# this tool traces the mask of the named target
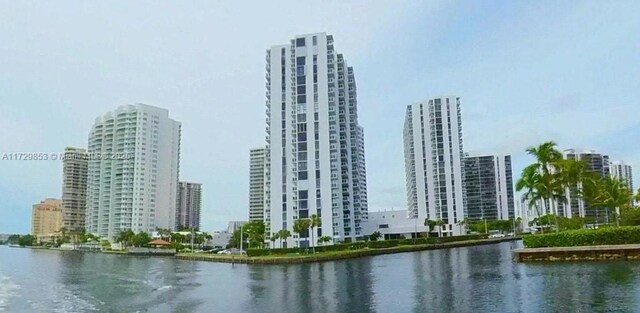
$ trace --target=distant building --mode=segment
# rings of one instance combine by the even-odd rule
[[[96,119],[89,136],[88,147],[89,156],[86,222],[87,232],[112,240],[121,231],[130,229],[136,232],[153,232],[156,228],[175,229],[177,186],[178,185],[181,123],[169,118],[168,110],[143,104],[123,105]]]
[[[617,178],[626,182],[628,187],[630,191],[635,192],[633,184],[633,178],[632,169],[631,165],[627,165],[622,161],[615,161],[610,163],[610,173],[612,177]]]
[[[479,220],[483,219],[490,220],[505,220],[513,218],[515,206],[514,201],[514,190],[511,163],[511,156],[507,155],[487,155],[485,156],[466,156],[464,160],[464,181],[466,196],[466,213],[468,218],[472,220]]]
[[[557,214],[561,216],[567,217],[578,216],[583,217],[604,218],[606,209],[592,208],[589,205],[583,198],[579,196],[579,190],[580,186],[573,186],[566,189],[566,200],[564,203],[557,205]],[[585,162],[586,166],[586,171],[595,173],[601,177],[610,176],[609,158],[608,155],[605,155],[592,150],[579,151],[575,149],[568,149],[563,152],[564,159],[577,160],[581,160]]]
[[[407,106],[403,133],[407,196],[409,214],[421,221],[427,219],[443,221],[442,232],[444,236],[459,235],[464,232],[464,227],[458,223],[465,218],[464,208],[465,204],[463,177],[463,148],[462,125],[460,106],[460,98],[453,96],[435,98]]]
[[[32,225],[31,234],[38,238],[53,236],[54,233],[59,232],[62,226],[63,215],[62,210],[62,200],[50,198],[48,198],[32,206]]]
[[[62,200],[63,226],[67,231],[74,232],[81,232],[85,230],[85,215],[86,209],[87,187],[88,163],[87,150],[79,148],[65,147],[64,157],[62,161],[63,167]]]
[[[212,235],[212,239],[208,240],[206,244],[207,246],[215,248],[224,248],[228,245],[232,235],[232,233],[224,232],[215,232],[210,235]]]
[[[266,155],[267,151],[266,148],[257,148],[250,151],[250,159],[249,204],[249,220],[255,220],[264,221],[265,188],[266,162]]]
[[[176,229],[183,229],[187,228],[192,229],[200,229],[200,222],[202,199],[202,184],[186,182],[179,182],[178,186],[178,190],[176,214]]]
[[[245,221],[230,221],[228,225],[227,232],[231,234],[237,230],[238,230],[244,225],[248,222]]]

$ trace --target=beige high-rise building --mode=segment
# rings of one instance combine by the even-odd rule
[[[32,206],[32,229],[31,233],[36,237],[50,236],[52,234],[59,231],[62,226],[62,200],[58,199],[48,198]]]
[[[83,231],[85,227],[85,218],[87,190],[88,159],[86,150],[78,148],[66,147],[63,162],[63,174],[62,197],[63,227],[72,232]]]
[[[265,188],[266,160],[266,156],[267,150],[261,146],[261,148],[250,149],[250,179],[249,202],[249,220],[252,221],[256,220],[260,221],[264,221]]]

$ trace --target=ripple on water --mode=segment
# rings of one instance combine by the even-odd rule
[[[20,290],[20,286],[13,281],[10,277],[6,276],[0,274],[0,311],[4,311],[7,307],[11,298],[16,297],[18,290]]]
[[[51,286],[47,289],[46,296],[28,300],[28,303],[35,312],[47,311],[52,312],[86,312],[99,311],[98,305],[105,304],[85,292],[59,284],[55,286]]]

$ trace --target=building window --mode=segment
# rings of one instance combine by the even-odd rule
[[[304,47],[305,45],[305,38],[300,38],[296,39],[296,47]]]

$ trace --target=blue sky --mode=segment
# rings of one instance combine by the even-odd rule
[[[636,178],[640,167],[640,18],[640,3],[633,1],[404,1],[325,1],[315,4],[257,2],[251,5],[232,2],[183,2],[179,5],[159,2],[131,1],[41,3],[21,1],[0,4],[0,153],[23,152],[61,152],[65,146],[84,146],[94,118],[122,104],[141,102],[167,108],[171,116],[183,123],[181,179],[204,183],[203,229],[210,230],[222,229],[229,220],[246,219],[248,202],[248,149],[264,144],[264,52],[270,45],[285,43],[297,33],[326,32],[334,35],[336,47],[356,71],[360,122],[365,128],[370,211],[405,207],[402,125],[407,104],[443,94],[461,96],[465,150],[474,153],[507,153],[513,155],[515,176],[531,159],[522,152],[527,147],[553,138],[563,148],[595,149],[635,165]],[[52,161],[0,161],[0,232],[29,232],[31,205],[46,197],[61,197],[61,163]]]

